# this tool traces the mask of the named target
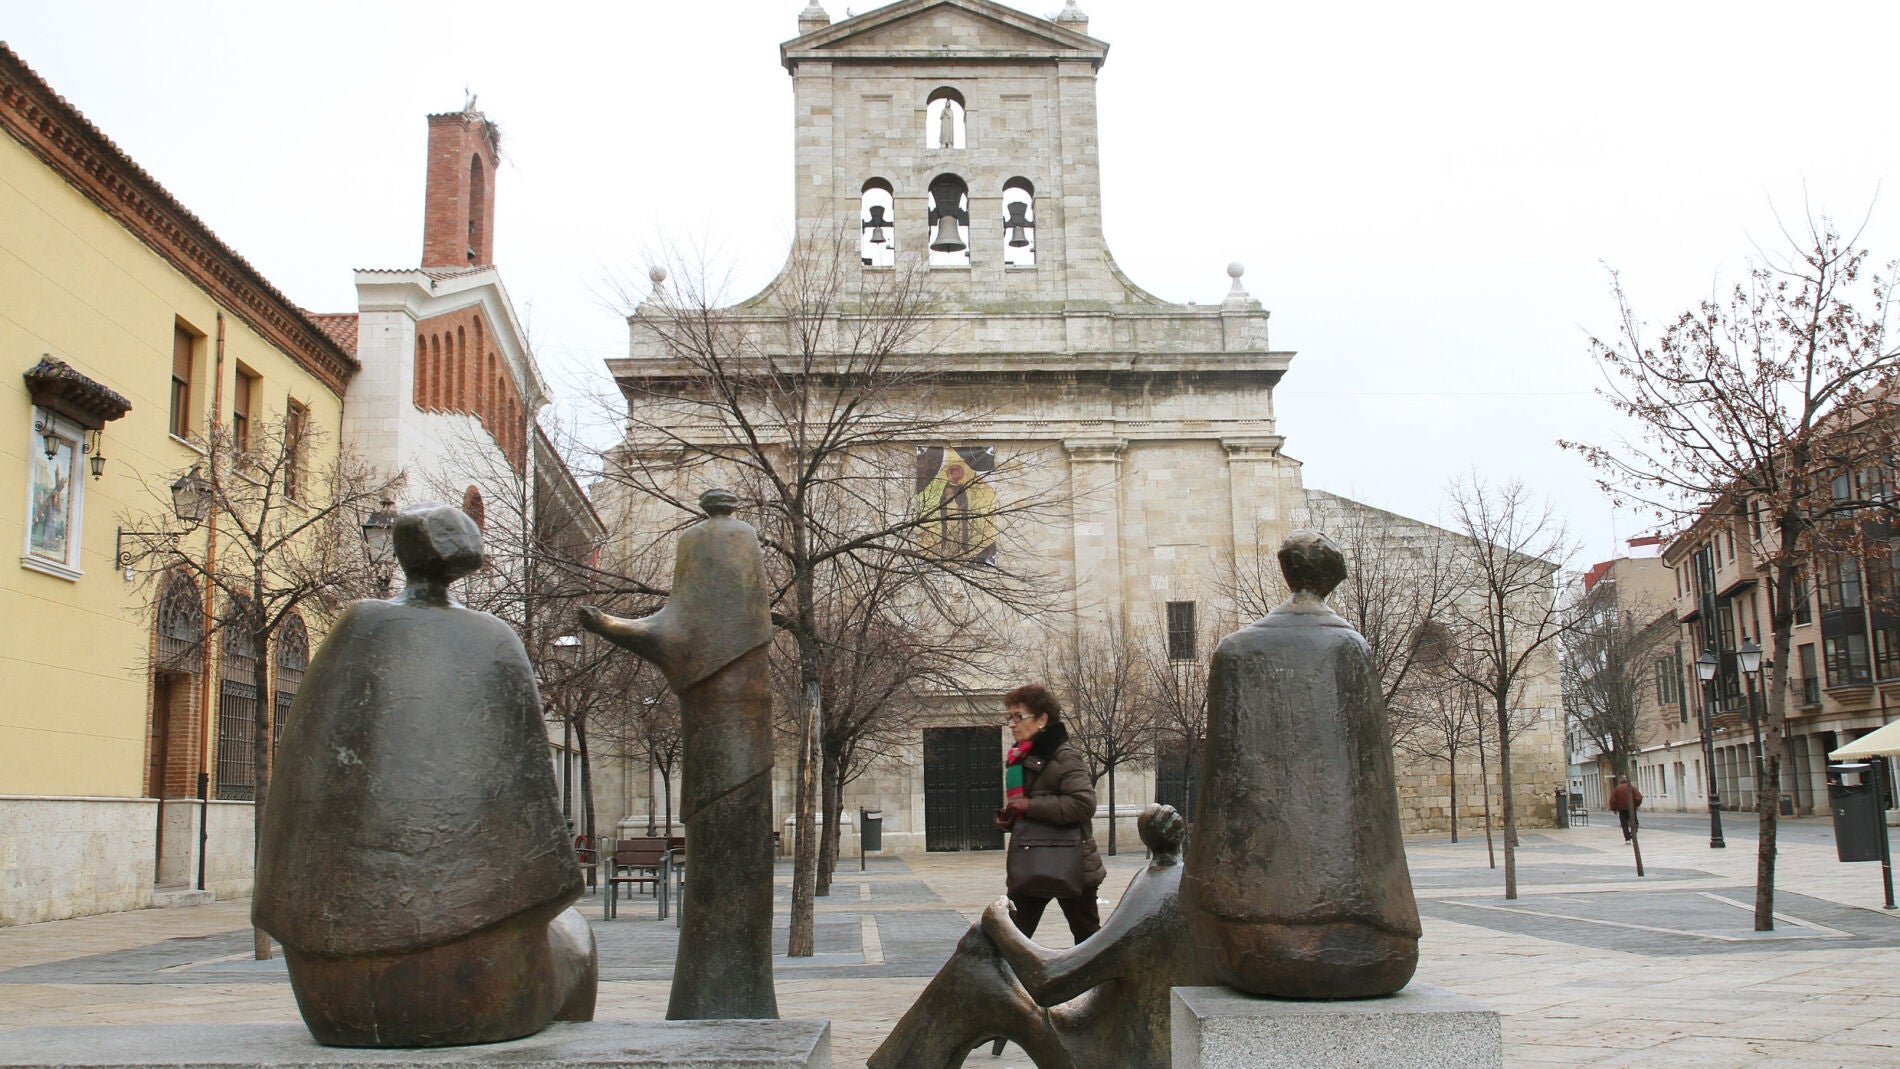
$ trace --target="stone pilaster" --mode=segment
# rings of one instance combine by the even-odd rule
[[[1069,462],[1075,574],[1075,608],[1079,620],[1118,621],[1122,618],[1121,469],[1127,442],[1120,437],[1092,437],[1067,439],[1063,443]]]

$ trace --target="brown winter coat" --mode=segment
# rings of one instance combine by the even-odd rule
[[[1639,807],[1642,801],[1642,795],[1633,785],[1626,783],[1620,783],[1612,790],[1608,804],[1608,808],[1613,812],[1634,811]]]
[[[1107,875],[1092,834],[1092,817],[1096,809],[1096,793],[1082,757],[1068,741],[1068,731],[1058,722],[1036,735],[1029,754],[1024,757],[1024,794],[1028,801],[1027,818],[1054,825],[1082,827],[1083,882],[1090,888],[1099,887]]]

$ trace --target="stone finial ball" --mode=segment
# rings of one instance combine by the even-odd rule
[[[1243,264],[1237,260],[1227,265],[1226,271],[1230,278],[1237,280],[1241,278],[1244,274],[1245,269]]]
[[[1303,529],[1289,534],[1277,553],[1282,572],[1290,589],[1297,593],[1308,593],[1324,599],[1346,576],[1344,557],[1336,546],[1320,531]]]
[[[652,284],[656,286],[663,284],[668,276],[666,269],[661,266],[655,265],[649,269],[648,275]]]
[[[395,552],[405,575],[412,581],[432,580],[447,583],[475,571],[484,561],[480,530],[471,518],[459,509],[446,505],[423,505],[404,512],[395,521],[393,536]]]
[[[700,495],[699,502],[702,509],[708,516],[729,516],[735,511],[739,503],[738,496],[726,488],[712,488],[705,491]]]

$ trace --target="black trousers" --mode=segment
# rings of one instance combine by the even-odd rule
[[[1630,839],[1635,823],[1635,812],[1628,810],[1617,811],[1623,833],[1626,839]]]
[[[1059,903],[1070,928],[1074,942],[1079,944],[1101,928],[1097,896],[1093,890],[1083,896],[1055,899]],[[1033,936],[1051,899],[1047,897],[1023,896],[1012,894],[1008,896],[1015,907],[1014,922],[1026,937]]]

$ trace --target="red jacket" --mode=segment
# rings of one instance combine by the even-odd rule
[[[1617,784],[1611,793],[1608,804],[1609,809],[1616,812],[1637,810],[1642,801],[1642,794],[1632,785],[1627,783]]]

